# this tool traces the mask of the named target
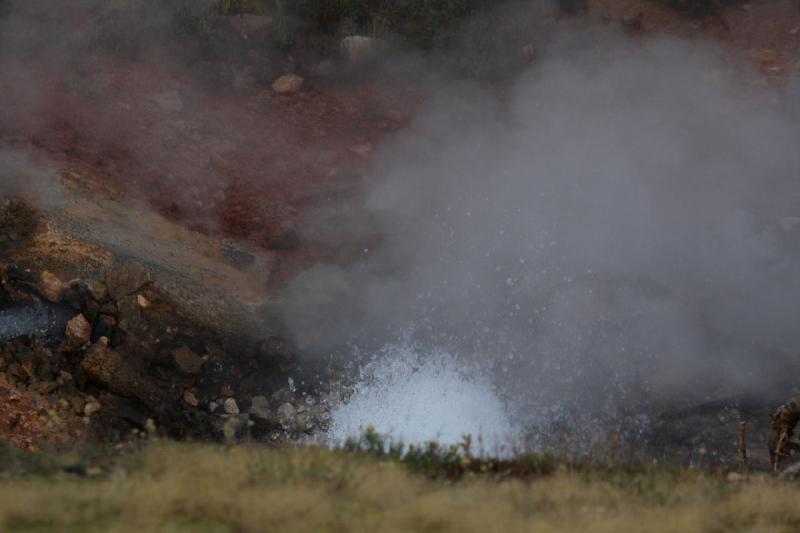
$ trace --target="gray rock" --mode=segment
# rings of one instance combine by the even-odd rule
[[[264,420],[270,420],[272,417],[269,408],[269,400],[264,396],[256,396],[252,398],[251,406],[249,410],[250,414],[257,418]]]
[[[294,425],[296,415],[296,411],[295,407],[291,404],[287,402],[282,404],[277,411],[277,416],[278,420],[282,425],[286,426],[290,426]]]

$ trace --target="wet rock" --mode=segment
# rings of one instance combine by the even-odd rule
[[[271,420],[271,414],[269,410],[269,400],[264,396],[256,396],[252,398],[251,405],[249,412],[253,416],[262,420]]]
[[[224,400],[223,406],[225,413],[232,415],[238,415],[240,412],[237,402],[234,398],[228,398]]]
[[[79,314],[67,323],[65,334],[67,343],[69,348],[76,349],[90,342],[91,342],[92,332],[92,327],[82,314]]]
[[[291,402],[294,398],[292,392],[287,388],[283,388],[274,392],[272,396],[272,402],[285,403]]]
[[[287,402],[282,404],[277,411],[277,418],[280,424],[286,427],[293,426],[295,422],[295,418],[297,413],[295,408],[292,404]]]
[[[197,374],[201,372],[204,360],[185,345],[172,351],[172,356],[175,363],[182,372],[189,374]]]
[[[276,94],[283,95],[289,95],[294,94],[300,91],[304,83],[304,78],[293,74],[292,74],[282,76],[273,82],[272,89]]]

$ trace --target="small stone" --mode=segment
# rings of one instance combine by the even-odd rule
[[[13,386],[11,379],[8,374],[4,372],[0,372],[0,389],[5,389],[7,390],[12,388]]]
[[[239,415],[240,411],[236,401],[234,398],[226,398],[223,405],[225,413],[232,415]]]
[[[249,412],[254,416],[261,419],[266,420],[270,420],[269,401],[265,396],[256,396],[252,398],[251,405]]]
[[[193,407],[197,407],[199,404],[199,402],[195,395],[190,391],[186,390],[183,395],[183,398],[184,402]]]
[[[79,314],[67,323],[66,332],[65,332],[67,341],[76,348],[85,345],[91,341],[92,328],[88,321],[84,318],[83,314]]]
[[[283,95],[287,95],[294,94],[300,91],[304,83],[304,78],[293,74],[289,74],[279,77],[272,85],[272,89],[276,94]]]
[[[215,401],[210,401],[209,404],[209,412],[213,412],[212,413],[219,407],[219,404]]]
[[[136,296],[137,304],[142,308],[147,308],[151,305],[148,299],[142,295],[138,295]]]
[[[83,408],[83,412],[85,416],[90,416],[95,413],[100,411],[102,407],[100,403],[96,400],[92,400],[86,402]]]
[[[222,386],[221,390],[221,394],[224,396],[229,397],[233,397],[235,393],[234,390],[228,385],[226,384]]]
[[[287,402],[283,404],[278,408],[277,413],[278,420],[281,424],[285,426],[291,425],[295,422],[296,411],[295,407],[291,404]]]
[[[204,360],[185,345],[171,352],[175,363],[180,369],[182,371],[188,374],[196,374],[201,371]]]

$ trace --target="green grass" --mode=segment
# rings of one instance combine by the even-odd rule
[[[488,468],[465,468],[457,477],[449,476],[447,461],[456,460],[445,451],[420,452],[429,462],[421,469],[417,459],[396,456],[385,450],[354,448],[333,451],[311,446],[272,449],[258,446],[225,447],[212,445],[151,442],[136,450],[86,456],[97,468],[86,468],[83,477],[51,468],[27,470],[23,464],[30,456],[6,452],[0,484],[0,531],[207,531],[211,532],[308,531],[717,531],[739,530],[784,531],[800,528],[800,488],[758,474],[745,483],[728,483],[722,474],[657,466],[580,466],[550,460],[541,468],[542,457],[520,459],[538,466],[519,476],[487,466],[492,463],[460,455],[462,462],[473,461]],[[57,456],[47,462],[76,460]],[[434,457],[449,457],[438,463]]]

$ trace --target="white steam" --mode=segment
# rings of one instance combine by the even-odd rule
[[[468,82],[444,85],[410,128],[382,150],[372,171],[374,178],[358,223],[322,220],[319,226],[348,228],[341,238],[346,242],[380,234],[380,243],[369,247],[356,265],[321,265],[299,276],[289,291],[288,320],[309,351],[325,352],[351,343],[365,349],[393,342],[399,332],[414,329],[414,342],[433,353],[444,347],[461,361],[477,362],[505,398],[515,398],[529,428],[541,412],[558,406],[567,419],[590,414],[617,421],[622,417],[744,392],[787,394],[788,376],[796,375],[800,345],[800,228],[800,120],[790,94],[753,85],[722,59],[695,44],[666,39],[630,43],[605,34],[572,35],[552,44],[550,53],[503,94]],[[365,397],[392,410],[414,402],[416,378]],[[408,424],[428,427],[431,412]]]

